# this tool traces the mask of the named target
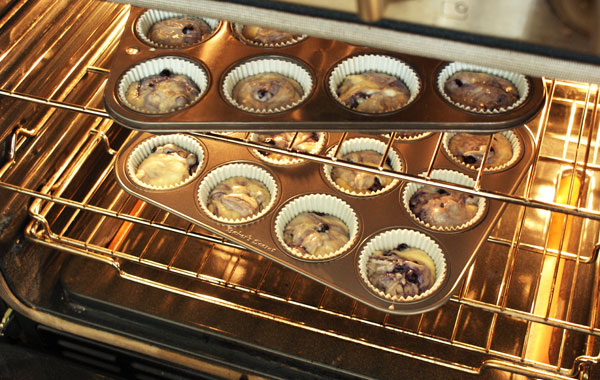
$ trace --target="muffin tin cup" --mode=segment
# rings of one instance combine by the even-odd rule
[[[396,112],[406,107],[413,102],[421,90],[421,81],[415,71],[407,64],[397,58],[389,56],[368,54],[357,56],[344,60],[335,66],[328,79],[329,90],[334,99],[344,107],[351,109],[342,102],[337,93],[338,89],[346,77],[350,75],[360,74],[369,71],[373,71],[390,75],[399,79],[404,83],[410,92],[409,102],[395,110],[386,113]],[[367,114],[356,110],[352,111]]]
[[[203,212],[211,218],[219,222],[229,224],[241,224],[250,222],[259,219],[272,209],[278,197],[278,185],[273,175],[263,168],[253,164],[241,163],[234,163],[222,166],[215,169],[206,175],[202,180],[198,189],[197,196],[199,205]],[[234,177],[243,177],[261,182],[265,185],[270,194],[270,200],[260,211],[253,215],[236,219],[220,217],[212,213],[208,208],[208,202],[211,191],[219,184],[228,179]]]
[[[225,77],[223,81],[222,88],[223,93],[227,101],[237,108],[247,112],[261,114],[268,114],[277,113],[289,110],[299,105],[311,94],[313,87],[313,79],[310,73],[303,65],[285,57],[267,57],[249,60],[233,68]],[[297,101],[285,106],[268,109],[257,109],[241,105],[237,101],[233,99],[233,91],[236,85],[245,78],[266,73],[276,73],[295,81],[302,87],[303,91],[301,98]]]
[[[171,56],[152,59],[142,62],[129,69],[120,79],[118,87],[118,94],[121,102],[127,107],[138,112],[151,115],[160,115],[172,112],[192,106],[196,102],[202,97],[206,90],[208,85],[208,77],[203,67],[198,64],[187,59]],[[169,110],[164,113],[148,112],[138,108],[129,103],[125,95],[129,87],[133,84],[151,76],[158,75],[165,70],[168,70],[172,73],[178,75],[185,75],[195,83],[199,90],[199,94],[186,106]]]
[[[529,95],[530,89],[529,82],[524,75],[517,73],[494,69],[486,67],[458,62],[453,62],[442,68],[437,77],[437,89],[444,99],[455,106],[466,111],[483,114],[496,114],[505,113],[513,110],[525,102]],[[491,110],[486,110],[472,107],[456,102],[449,97],[444,88],[447,80],[454,74],[461,71],[476,72],[480,72],[497,76],[507,80],[513,83],[519,94],[519,98],[515,103],[508,107],[502,107]]]
[[[172,134],[170,135],[161,135],[150,138],[139,144],[131,153],[127,161],[127,173],[130,179],[137,185],[144,188],[152,190],[170,190],[184,185],[192,181],[202,170],[204,164],[205,158],[204,150],[201,144],[195,138],[181,134]],[[144,159],[145,159],[152,153],[154,148],[167,144],[173,144],[187,151],[195,154],[197,159],[197,167],[193,173],[183,180],[168,186],[158,186],[146,183],[140,180],[136,175],[137,169]]]
[[[487,203],[486,199],[482,197],[478,197],[478,209],[473,218],[460,225],[444,227],[432,225],[424,221],[412,212],[409,204],[411,197],[421,189],[424,185],[413,183],[407,183],[404,187],[402,194],[402,203],[407,213],[419,224],[431,230],[443,232],[451,232],[464,230],[469,228],[481,221],[487,209]],[[456,171],[444,169],[436,169],[431,172],[431,179],[457,184],[468,187],[474,187],[475,181],[466,175]],[[426,173],[421,173],[420,176],[425,176]]]
[[[501,132],[498,132],[508,139],[511,145],[513,154],[510,160],[501,165],[490,167],[484,167],[485,172],[496,172],[508,169],[514,165],[522,157],[522,144],[517,134],[512,131],[505,131]],[[446,132],[443,137],[442,144],[443,149],[447,156],[458,165],[474,171],[479,170],[479,167],[474,165],[465,163],[462,159],[451,152],[449,147],[450,141],[457,133],[455,132]]]
[[[358,255],[358,271],[364,284],[371,291],[381,297],[394,302],[415,302],[428,297],[439,289],[446,277],[446,261],[444,253],[438,243],[430,237],[418,231],[406,229],[395,229],[383,232],[374,236],[367,241]],[[369,259],[374,252],[380,250],[388,250],[393,249],[403,243],[410,247],[419,249],[427,253],[432,259],[435,265],[435,281],[431,287],[419,295],[405,297],[393,296],[388,294],[374,286],[368,278],[367,264]]]
[[[306,39],[308,36],[304,34],[291,38],[290,40],[272,43],[264,43],[259,41],[255,41],[246,37],[243,33],[243,28],[247,25],[239,24],[233,24],[232,28],[234,32],[240,40],[246,43],[257,47],[264,48],[280,48],[289,46],[294,45]]]
[[[182,45],[166,45],[151,40],[148,35],[152,26],[157,23],[169,19],[179,17],[188,16],[184,14],[158,10],[154,9],[150,9],[143,13],[138,19],[135,25],[135,29],[138,36],[142,41],[151,46],[165,49],[184,48],[196,45],[203,42],[212,36],[219,25],[220,21],[215,19],[200,17],[190,16],[203,21],[210,27],[211,32],[206,35],[203,35],[201,40],[196,42]]]
[[[305,260],[327,260],[335,258],[347,251],[354,245],[358,235],[359,229],[359,223],[356,214],[350,205],[341,199],[327,194],[311,194],[296,198],[284,205],[277,215],[274,225],[274,229],[275,235],[279,243],[288,253],[297,258]],[[305,212],[319,212],[335,216],[344,222],[348,228],[349,232],[349,241],[338,250],[325,255],[319,256],[304,253],[297,249],[291,247],[284,241],[284,229],[294,218]]]
[[[281,166],[301,164],[306,160],[303,159],[276,153],[274,154],[266,155],[258,149],[251,149],[252,153],[261,160],[274,165],[283,165]],[[299,150],[292,147],[292,151],[309,153],[310,154],[319,154],[322,150],[324,146],[327,139],[326,133],[322,132],[317,132],[319,137],[314,148],[308,151]],[[258,133],[250,133],[249,140],[253,142],[258,142]]]
[[[338,153],[338,159],[341,159],[344,155],[355,152],[370,150],[375,151],[382,155],[385,153],[387,146],[384,142],[371,138],[356,138],[347,140],[343,143]],[[364,197],[377,196],[390,190],[399,183],[399,179],[393,179],[390,184],[379,190],[375,191],[356,191],[343,187],[336,183],[332,176],[333,168],[331,165],[323,165],[323,173],[328,182],[336,189],[343,193],[353,196]],[[386,162],[388,161],[393,171],[398,172],[403,171],[402,161],[399,154],[393,149],[389,150]],[[332,158],[338,146],[334,145],[329,151],[327,155]]]

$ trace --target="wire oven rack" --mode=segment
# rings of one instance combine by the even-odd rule
[[[127,195],[115,183],[111,172],[115,154],[131,133],[111,121],[100,104],[108,63],[127,16],[127,8],[103,5],[111,14],[110,26],[70,62],[63,77],[41,88],[29,84],[40,69],[22,70],[0,83],[0,95],[24,102],[49,106],[47,113],[32,129],[19,124],[4,141],[9,157],[0,169],[0,188],[33,197],[26,235],[35,242],[111,265],[122,278],[215,305],[375,349],[474,374],[494,369],[545,379],[585,378],[590,365],[600,361],[600,260],[598,180],[600,173],[599,88],[593,85],[547,80],[548,100],[539,117],[528,125],[536,137],[536,158],[516,195],[491,192],[480,186],[481,171],[471,193],[504,201],[509,205],[456,294],[442,308],[419,316],[399,317],[376,312],[254,254]],[[32,188],[9,176],[12,169],[20,164],[23,150],[43,138],[58,113],[72,115],[82,131],[78,145],[71,147],[42,188]],[[173,286],[139,274],[138,266],[187,277],[210,287],[225,290],[219,298],[205,292]],[[335,328],[292,317],[278,306],[323,315],[337,322]],[[250,147],[259,147],[244,137],[207,133],[200,136]],[[355,167],[326,157],[286,151],[291,155],[323,163]],[[24,41],[16,40],[0,59],[7,62]],[[257,309],[243,297],[257,298],[274,308]],[[393,174],[402,181],[436,182],[401,173]],[[37,51],[31,62],[40,62],[57,47]],[[201,258],[190,256],[188,247],[203,247]],[[348,326],[358,326],[375,333],[357,335]],[[431,169],[442,140],[438,134],[438,148],[430,160]],[[417,344],[399,344],[381,336]],[[279,286],[281,278],[289,278],[287,287]],[[262,150],[283,151],[269,146],[260,146]],[[502,333],[506,328],[514,332],[509,338]],[[397,143],[392,135],[387,146]]]

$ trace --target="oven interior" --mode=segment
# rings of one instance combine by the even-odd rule
[[[515,194],[499,194],[476,188],[480,193],[506,201],[507,207],[453,297],[441,308],[422,314],[402,317],[374,310],[286,268],[128,195],[116,183],[113,172],[116,151],[136,133],[113,122],[103,109],[102,96],[113,53],[128,15],[129,7],[101,1],[22,1],[0,1],[0,149],[4,153],[0,165],[0,266],[5,302],[18,312],[38,317],[41,330],[86,336],[88,330],[70,326],[84,326],[139,342],[142,352],[182,366],[198,367],[215,377],[336,378],[391,378],[420,372],[445,378],[546,379],[593,378],[600,358],[600,298],[599,221],[600,139],[598,111],[600,92],[597,85],[546,79],[547,101],[541,113],[527,125],[536,139],[536,158]],[[86,350],[105,371],[123,371],[101,350]],[[198,137],[249,145],[246,134],[227,135],[204,133]],[[120,340],[103,341],[100,334],[94,337],[103,344],[119,346]],[[43,323],[48,316],[70,324]],[[159,347],[161,351],[153,354],[149,347]],[[429,138],[442,139],[436,132]]]

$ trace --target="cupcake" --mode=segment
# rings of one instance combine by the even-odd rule
[[[269,204],[271,197],[269,191],[262,182],[246,177],[239,176],[229,178],[221,182],[211,190],[208,196],[207,208],[214,216],[234,220],[250,217],[260,212]]]
[[[201,42],[209,37],[219,24],[218,20],[204,18],[164,11],[156,10],[148,10],[140,16],[136,24],[136,30],[138,35],[142,40],[151,45],[163,48],[180,48],[190,46]]]
[[[481,167],[484,156],[490,140],[490,134],[448,133],[444,136],[443,144],[444,150],[454,161],[471,169],[477,169]],[[495,133],[491,135],[491,144],[485,164],[485,170],[500,170],[509,166],[515,162],[520,155],[521,147],[518,137],[513,131],[505,131],[503,132]]]
[[[351,58],[343,61],[335,67],[330,76],[329,82],[330,90],[335,99],[348,108],[360,112],[371,114],[376,114],[396,111],[403,108],[414,100],[420,88],[419,80],[416,74],[410,67],[399,60],[388,56],[370,55],[364,55]]]
[[[238,82],[233,89],[232,97],[240,106],[258,110],[268,110],[286,107],[297,102],[302,98],[303,90],[299,83],[294,80],[277,73],[262,73],[245,78]]]
[[[285,250],[296,257],[308,260],[323,260],[333,258],[340,255],[349,249],[354,242],[358,234],[358,220],[355,213],[349,205],[339,198],[324,194],[311,194],[294,199],[285,205],[278,214],[275,221],[275,233],[278,240]]]
[[[222,166],[209,173],[202,181],[198,190],[198,198],[201,209],[211,218],[224,223],[243,223],[260,218],[270,210],[275,202],[278,190],[276,181],[268,171],[254,164],[236,163]]]
[[[339,190],[347,194],[357,196],[370,196],[379,194],[391,188],[398,183],[398,180],[386,175],[383,173],[375,173],[354,169],[350,169],[340,166],[325,165],[323,169],[326,179],[331,183]],[[383,156],[387,149],[387,145],[381,141],[370,138],[354,138],[344,142],[338,153],[338,157],[340,160],[372,167],[378,168],[382,160]],[[398,172],[402,170],[402,163],[398,154],[392,148],[384,161],[382,167],[385,170]],[[329,155],[332,156],[338,148],[335,146],[330,149]]]
[[[379,296],[395,302],[406,302],[419,300],[431,294],[440,287],[446,274],[446,264],[444,256],[440,247],[434,240],[422,233],[413,230],[397,229],[381,233],[369,239],[360,253],[358,259],[359,272],[366,286]]]
[[[128,161],[128,172],[131,179],[138,185],[152,189],[167,189],[182,185],[190,181],[196,174],[204,159],[203,149],[195,139],[188,136],[178,134],[158,136],[145,141],[133,151]]]
[[[203,69],[190,61],[174,57],[163,57],[143,62],[130,70],[123,76],[119,85],[119,95],[126,105],[137,111],[150,114],[163,114],[187,107],[196,101],[207,86],[207,79]]]
[[[285,149],[290,149],[293,151],[307,153],[318,154],[321,150],[325,142],[326,135],[322,132],[283,132],[281,133],[253,133],[249,136],[250,141]],[[292,164],[301,162],[304,160],[289,156],[264,150],[254,149],[253,152],[260,158],[270,163],[279,164]]]
[[[527,79],[523,75],[479,66],[465,64],[456,62],[445,66],[438,76],[438,88],[440,92],[448,101],[457,106],[471,112],[490,113],[506,112],[515,108],[525,100],[529,91],[529,85]]]
[[[256,45],[268,47],[269,46],[283,46],[292,44],[298,42],[307,36],[304,35],[256,26],[244,25],[236,25],[236,30],[243,40]]]
[[[286,245],[302,254],[319,257],[323,257],[339,250],[348,243],[350,235],[349,230],[345,223],[340,219],[332,215],[319,212],[303,212],[292,219],[285,227],[283,231],[284,241]]]
[[[286,58],[275,58],[253,59],[236,67],[226,75],[223,84],[223,92],[226,98],[232,105],[245,111],[256,113],[268,113],[281,112],[294,107],[303,101],[310,93],[312,89],[312,77],[304,67]]]
[[[403,195],[403,202],[410,215],[417,221],[429,228],[444,231],[463,229],[471,226],[482,217],[485,209],[486,199],[459,191],[445,189],[430,185],[418,185],[414,182],[406,185]],[[432,179],[459,184],[465,186],[474,186],[474,181],[463,173],[447,170],[434,170],[431,174]]]

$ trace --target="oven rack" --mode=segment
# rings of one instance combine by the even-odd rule
[[[3,140],[11,146],[9,158],[0,169],[0,187],[35,199],[30,210],[34,220],[27,228],[28,237],[39,243],[109,264],[124,278],[175,293],[304,329],[311,329],[325,335],[474,374],[495,368],[536,377],[553,379],[583,377],[589,364],[598,362],[598,309],[598,252],[598,214],[593,207],[568,206],[552,200],[539,201],[544,194],[558,192],[561,183],[555,170],[547,184],[543,181],[553,167],[565,172],[568,193],[572,194],[580,172],[594,178],[599,168],[596,158],[598,143],[597,110],[598,87],[558,81],[547,82],[550,96],[535,130],[538,149],[536,161],[524,183],[521,195],[499,194],[510,206],[486,245],[491,257],[500,256],[504,266],[496,286],[498,290],[493,300],[481,294],[473,295],[478,275],[485,266],[477,260],[456,295],[441,309],[418,317],[416,321],[410,317],[398,320],[382,313],[370,313],[354,303],[344,312],[328,303],[333,292],[324,288],[314,299],[304,300],[293,291],[300,284],[311,288],[301,276],[293,274],[292,287],[282,296],[266,290],[270,273],[283,271],[273,263],[258,262],[264,271],[259,288],[235,281],[234,268],[228,276],[220,277],[204,273],[211,258],[228,249],[234,263],[256,256],[231,243],[170,218],[168,214],[137,202],[117,189],[112,204],[104,205],[93,198],[98,194],[90,191],[78,198],[69,193],[74,178],[91,165],[88,161],[95,153],[112,157],[121,144],[113,141],[117,133],[128,134],[109,120],[96,120],[94,125],[88,125],[80,146],[69,155],[42,189],[31,188],[8,178],[8,173],[22,162],[20,154],[24,148],[35,143],[51,125],[47,122],[31,129],[18,126],[9,138]],[[169,265],[176,257],[161,261],[144,258],[152,252],[149,246],[118,248],[117,239],[102,245],[96,242],[94,233],[110,220],[125,231],[138,227],[154,236],[173,235],[188,242],[195,241],[207,242],[208,248],[200,269],[190,270],[182,266]],[[280,315],[244,306],[238,294],[255,296],[290,308],[326,315],[343,322],[357,324],[370,331],[383,330],[388,334],[429,344],[421,352],[354,337],[350,331],[331,331]],[[10,84],[2,83],[0,95],[41,104],[103,119],[106,115],[96,97],[84,104],[65,101],[66,97],[89,73],[102,75],[102,59],[97,56],[78,71],[73,70],[65,79],[73,79],[73,84],[62,83],[50,92],[39,95],[20,89],[30,72]],[[140,266],[195,279],[212,287],[227,289],[230,299],[219,299],[136,275],[136,267]],[[511,292],[516,287],[510,281],[520,275],[518,262],[521,256],[536,258],[538,271],[533,272],[533,294],[527,305],[516,308],[510,305]],[[537,328],[547,328],[560,338],[558,357],[548,361],[528,357],[527,348]],[[494,344],[502,325],[507,319],[526,326],[519,352],[498,349]],[[589,319],[584,323],[573,318],[578,308],[574,301],[580,274],[591,267],[592,271]],[[489,314],[489,326],[484,342],[473,343],[465,340],[461,329],[467,324],[464,317],[475,313]],[[564,281],[571,283],[564,317],[553,317],[552,301]],[[566,118],[569,122],[556,133],[548,123],[550,112],[559,105],[570,110]],[[595,181],[587,181],[579,192],[567,196],[565,203],[584,204],[596,190]],[[96,189],[113,184],[110,158],[94,184]],[[587,343],[574,359],[568,351],[571,334],[580,335]],[[566,223],[557,242],[551,238],[550,227],[566,215],[573,215],[571,224]],[[113,28],[107,30],[106,44],[93,49],[110,51],[119,34],[118,17]],[[541,239],[530,241],[528,223],[541,221],[545,232]],[[97,222],[85,238],[76,235],[74,229],[89,217]],[[431,329],[432,320],[453,320],[446,335]],[[557,153],[543,149],[554,134],[566,147]],[[457,354],[432,356],[428,350],[432,345],[442,347]],[[571,272],[565,275],[559,264],[563,260],[572,264]],[[422,179],[398,173],[400,179],[418,181]],[[473,192],[490,197],[498,195],[473,188]],[[246,140],[230,138],[230,142],[251,146]],[[550,283],[549,295],[540,289],[542,283]],[[577,92],[575,99],[556,92]],[[102,94],[102,83],[91,93]],[[318,161],[324,157],[297,155]],[[208,133],[205,138],[227,138]],[[579,236],[567,243],[566,235]],[[462,358],[462,353],[473,354],[473,358]],[[554,215],[543,210],[558,211]],[[584,241],[580,246],[572,241]]]
[[[374,322],[351,313],[347,314],[336,312],[321,304],[315,305],[295,300],[291,295],[279,296],[251,287],[241,285],[226,279],[203,274],[201,269],[194,271],[174,265],[176,256],[165,262],[153,260],[143,257],[146,247],[142,248],[139,254],[104,245],[94,244],[93,233],[85,240],[69,237],[69,227],[75,223],[80,213],[91,213],[101,218],[117,219],[121,224],[120,230],[125,231],[135,224],[163,233],[175,234],[190,239],[197,239],[216,244],[210,250],[225,245],[237,250],[240,257],[248,254],[234,244],[200,231],[191,226],[173,226],[164,222],[170,217],[156,210],[151,218],[131,214],[124,202],[121,208],[95,206],[90,201],[103,183],[109,181],[113,162],[112,158],[95,182],[95,186],[80,201],[76,201],[63,194],[77,172],[86,171],[85,162],[94,150],[99,150],[112,157],[119,147],[112,147],[108,137],[109,130],[117,127],[107,120],[98,127],[90,129],[86,147],[78,157],[73,159],[66,169],[47,183],[39,192],[3,182],[1,186],[35,198],[30,210],[34,220],[27,228],[27,235],[33,240],[48,246],[101,261],[114,267],[121,277],[133,281],[222,306],[265,317],[263,311],[244,308],[238,304],[177,288],[155,282],[128,272],[131,264],[142,265],[197,279],[213,286],[226,288],[298,307],[316,311],[371,326]],[[554,318],[550,316],[551,308],[549,304],[545,313],[537,313],[514,309],[506,306],[506,293],[497,295],[500,302],[494,304],[467,297],[472,272],[459,291],[449,302],[459,307],[451,339],[443,339],[420,330],[426,324],[427,316],[421,316],[416,332],[399,328],[392,324],[377,324],[379,328],[464,350],[486,356],[479,367],[446,360],[442,357],[433,359],[435,363],[471,373],[479,373],[485,369],[497,368],[538,377],[553,378],[576,376],[579,372],[579,363],[597,362],[598,356],[580,356],[569,366],[552,367],[547,363],[533,361],[525,357],[526,349],[521,357],[491,350],[494,331],[490,331],[484,348],[463,343],[456,339],[461,311],[473,308],[491,313],[494,319],[507,317],[526,321],[529,326],[539,325],[562,329],[564,334],[573,332],[587,335],[589,339],[600,335],[597,323],[592,319],[589,324],[574,323],[566,318]],[[543,256],[545,260],[560,258],[573,261],[577,267],[582,266],[597,265],[599,245],[595,243],[590,255],[584,256],[581,251],[573,252],[549,247],[549,233],[542,246],[519,241],[525,222],[525,208],[519,207],[519,221],[514,236],[516,240],[508,239],[500,234],[490,236],[488,244],[506,247],[510,250],[502,282],[509,282],[512,270],[509,266],[519,251]],[[57,215],[49,220],[48,215],[60,205],[73,209],[69,222],[56,232]],[[432,360],[427,353],[406,352],[401,349],[382,346],[380,348],[423,360]],[[306,328],[305,324],[280,318],[279,323],[290,323],[297,327]],[[529,175],[526,185],[532,192],[534,179]],[[561,280],[555,272],[550,283],[557,284]],[[342,339],[356,341],[350,335],[335,335]],[[567,170],[567,177],[572,188],[572,170]],[[592,315],[597,315],[597,301],[593,306]],[[115,205],[119,199],[127,196],[121,194],[115,197]],[[543,274],[539,274],[538,284],[542,282]],[[578,233],[583,234],[587,228],[581,228]],[[222,140],[222,135],[210,136]],[[586,170],[596,170],[592,164]],[[326,299],[325,291],[319,299]],[[597,282],[591,289],[598,289]],[[537,162],[546,160],[541,156]],[[562,161],[558,158],[549,161]],[[585,218],[590,223],[596,223]]]

